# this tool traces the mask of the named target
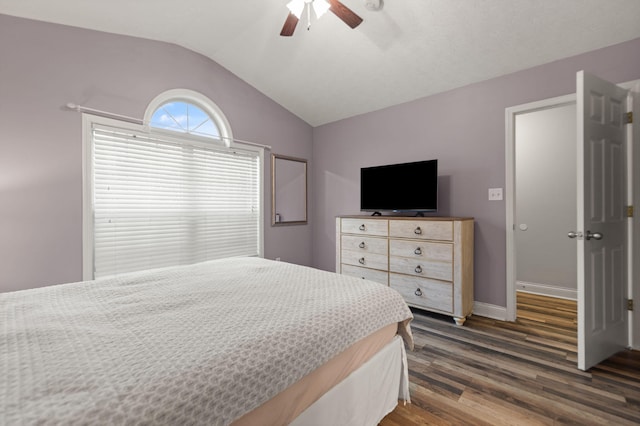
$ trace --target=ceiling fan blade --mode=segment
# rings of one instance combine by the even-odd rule
[[[289,14],[282,28],[280,35],[283,36],[292,36],[299,20],[293,13],[289,13]]]
[[[331,6],[330,10],[350,27],[355,28],[364,20],[356,14],[351,10],[344,5],[338,0],[328,0]]]

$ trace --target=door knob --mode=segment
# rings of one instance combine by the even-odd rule
[[[586,233],[585,239],[588,240],[593,239],[597,240],[601,240],[603,238],[603,234],[598,232],[591,233],[591,231],[587,230]]]
[[[581,232],[577,232],[570,231],[567,235],[568,237],[573,239],[578,237],[582,237],[582,233]]]

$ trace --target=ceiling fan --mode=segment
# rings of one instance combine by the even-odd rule
[[[317,19],[321,16],[328,10],[332,12],[352,29],[356,27],[364,20],[348,8],[338,0],[291,0],[287,5],[290,11],[282,28],[280,36],[292,36],[299,20],[306,7],[308,23],[307,30],[310,25],[311,10],[312,6]]]

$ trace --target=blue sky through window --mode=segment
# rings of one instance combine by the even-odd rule
[[[151,119],[151,126],[158,128],[219,139],[220,133],[218,128],[207,113],[195,105],[181,101],[173,101],[161,105],[154,113]]]

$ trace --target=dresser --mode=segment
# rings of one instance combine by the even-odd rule
[[[390,286],[402,294],[408,305],[422,309],[452,316],[457,325],[462,325],[473,309],[474,218],[430,217],[351,216],[343,216],[336,219],[336,272],[374,281]]]

